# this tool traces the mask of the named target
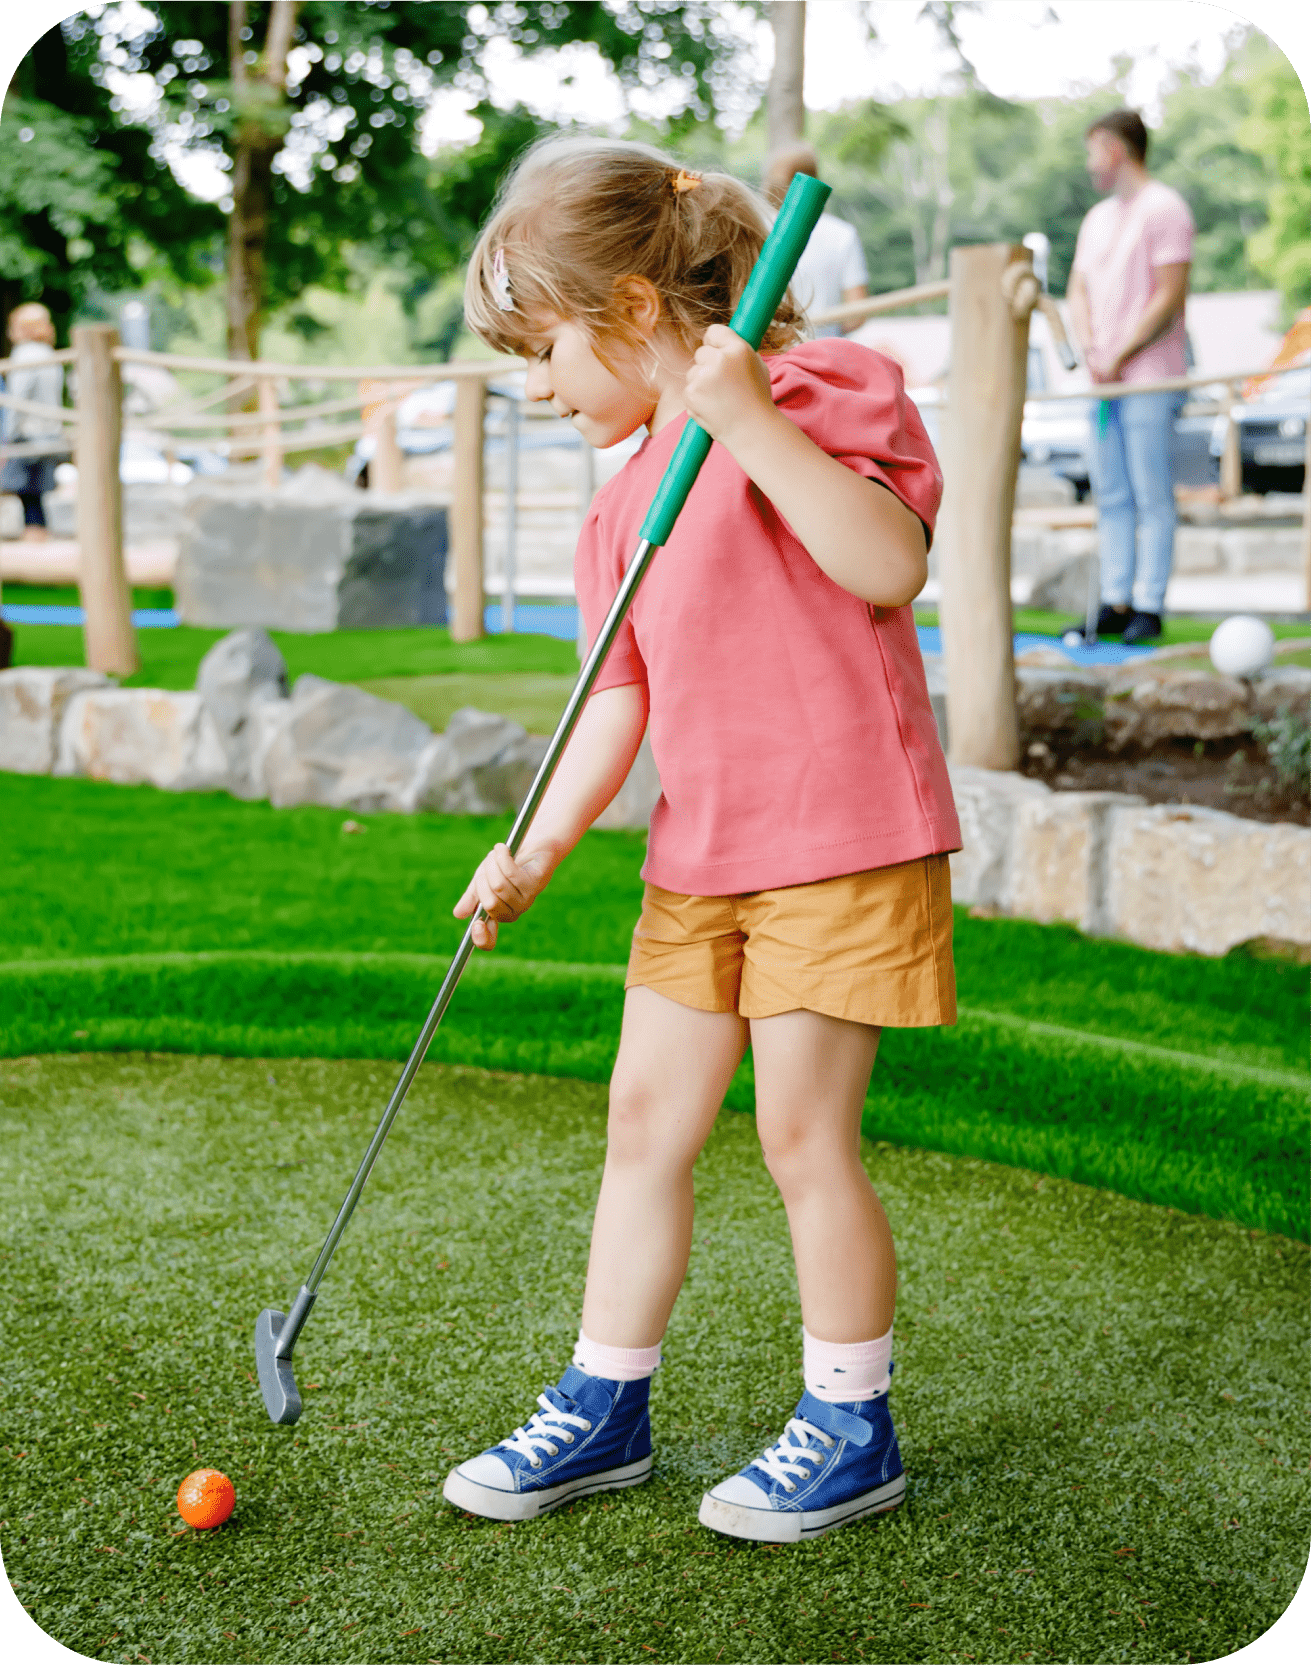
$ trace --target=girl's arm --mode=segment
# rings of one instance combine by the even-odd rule
[[[594,693],[587,702],[516,859],[504,843],[496,845],[479,866],[453,912],[456,918],[469,918],[481,905],[490,919],[474,923],[474,944],[483,950],[495,947],[499,922],[513,921],[529,908],[556,869],[621,788],[640,747],[648,719],[648,694],[644,684],[631,684]]]
[[[837,584],[868,603],[891,608],[907,604],[921,591],[927,578],[927,546],[922,522],[890,490],[884,489],[827,454],[774,406],[765,362],[727,326],[711,326],[687,376],[683,394],[688,411],[732,456],[778,510],[816,563]]]

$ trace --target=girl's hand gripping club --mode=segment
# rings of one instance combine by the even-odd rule
[[[291,1353],[315,1299],[321,1281],[375,1161],[474,949],[472,919],[322,1248],[288,1315],[266,1308],[255,1322],[255,1350],[259,1381],[266,1408],[274,1423],[295,1423],[303,1404],[294,1380]],[[506,842],[512,855],[517,855],[580,715],[657,548],[667,541],[712,444],[710,434],[689,418],[641,528],[641,539],[597,638],[589,652],[567,706]],[[794,178],[732,318],[730,327],[754,349],[759,349],[832,188],[800,173]]]

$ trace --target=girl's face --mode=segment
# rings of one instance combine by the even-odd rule
[[[598,359],[588,332],[576,323],[548,317],[525,345],[527,363],[526,396],[534,401],[549,401],[559,415],[569,420],[592,447],[603,450],[630,436],[639,428],[650,424],[661,390],[647,382],[626,356],[613,355],[621,373],[617,374]]]

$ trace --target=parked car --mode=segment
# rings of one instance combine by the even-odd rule
[[[1306,432],[1311,406],[1311,363],[1271,376],[1250,398],[1234,404],[1228,413],[1216,418],[1211,428],[1210,445],[1214,479],[1218,474],[1231,421],[1238,427],[1243,491],[1301,493],[1305,487]]]

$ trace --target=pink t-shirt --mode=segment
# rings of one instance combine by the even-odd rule
[[[1114,195],[1096,204],[1082,220],[1072,268],[1084,277],[1087,290],[1093,346],[1103,353],[1114,353],[1139,319],[1156,288],[1154,268],[1191,262],[1195,227],[1188,205],[1174,189],[1152,179],[1127,204]],[[1120,376],[1123,381],[1148,381],[1186,374],[1184,319],[1180,317],[1162,336],[1128,360]]]
[[[723,447],[714,445],[666,546],[658,551],[596,684],[598,690],[641,681],[649,689],[651,745],[664,790],[654,810],[643,878],[668,890],[692,895],[730,895],[801,884],[960,848],[960,831],[927,689],[911,608],[873,608],[828,579],[774,508]],[[934,453],[894,362],[842,338],[805,343],[767,361],[776,406],[831,456],[895,493],[932,530],[943,484]],[[640,526],[687,418],[678,417],[653,436],[597,495],[580,536],[575,565],[576,589],[589,639],[594,640],[640,537]]]

